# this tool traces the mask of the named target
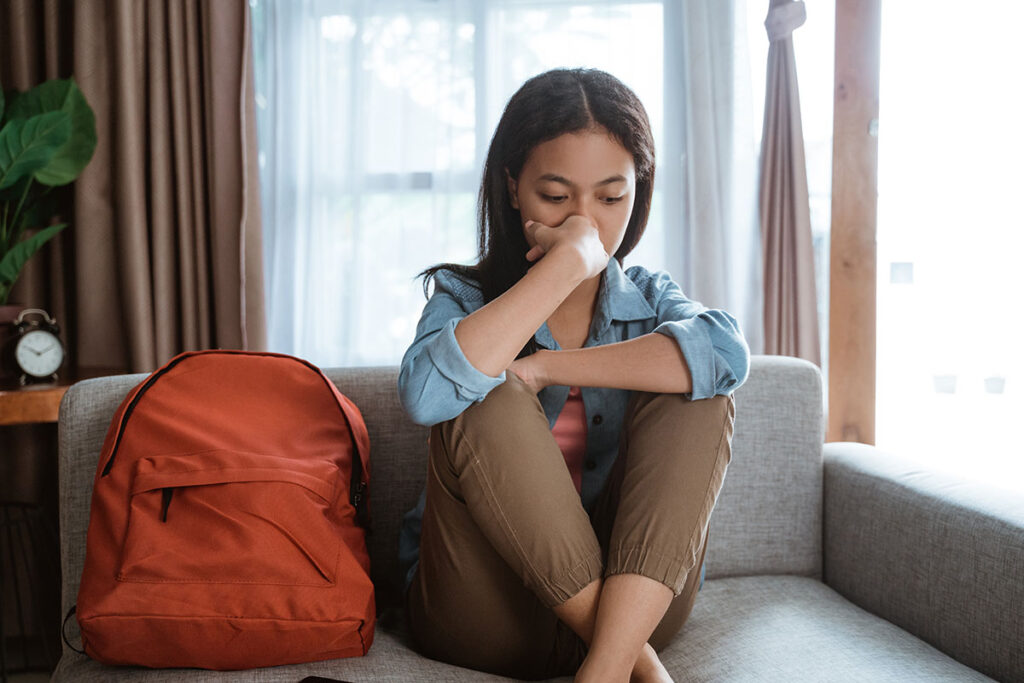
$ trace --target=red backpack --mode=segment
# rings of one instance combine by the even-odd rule
[[[182,353],[129,392],[112,419],[101,453],[94,483],[84,568],[76,607],[85,653],[105,664],[240,669],[363,655],[372,644],[376,612],[365,537],[370,440],[359,410],[313,364],[282,354],[218,350]]]

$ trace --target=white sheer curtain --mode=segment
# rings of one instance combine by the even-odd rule
[[[708,306],[725,309],[737,318],[754,354],[763,352],[763,305],[757,196],[758,153],[754,132],[761,124],[751,116],[752,91],[745,1],[689,0],[666,5],[666,22],[679,28],[679,42],[669,55],[666,91],[675,102],[683,153],[679,166],[663,163],[661,168],[682,191],[675,199],[680,217],[679,228],[668,234],[669,269],[682,275],[677,280],[686,293]]]
[[[254,7],[258,111],[266,239],[268,348],[298,355],[323,366],[395,363],[409,342],[422,302],[416,302],[412,276],[431,260],[472,258],[476,168],[473,3],[276,1],[260,0]]]
[[[322,366],[395,364],[411,341],[425,299],[415,273],[440,261],[474,262],[476,254],[476,195],[487,145],[507,98],[530,76],[554,67],[597,67],[613,73],[637,92],[652,119],[659,162],[654,204],[647,234],[625,264],[667,269],[692,297],[735,313],[757,349],[761,331],[748,312],[761,310],[757,291],[747,291],[749,262],[756,266],[757,236],[732,227],[739,209],[709,221],[702,212],[682,210],[683,183],[709,172],[693,164],[711,164],[715,183],[729,185],[715,201],[755,206],[754,176],[745,180],[731,154],[722,167],[712,152],[693,158],[688,176],[672,161],[682,159],[686,137],[679,134],[687,82],[679,80],[679,49],[693,39],[678,16],[680,3],[613,1],[568,4],[499,0],[252,0],[261,175],[264,210],[269,349],[298,355]],[[738,25],[722,33],[728,39],[698,48],[713,51],[744,49],[746,29]],[[715,87],[750,95],[749,76],[737,68]],[[712,106],[700,116],[726,116],[719,140],[727,140],[737,123],[731,111]],[[710,11],[720,12],[710,0],[704,0]],[[737,67],[749,62],[728,57]]]

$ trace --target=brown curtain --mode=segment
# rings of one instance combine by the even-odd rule
[[[763,253],[765,353],[800,357],[820,365],[820,344],[806,165],[792,32],[805,21],[805,3],[788,0],[771,0],[766,26],[770,42],[768,59],[761,155],[760,190],[760,215]]]
[[[48,79],[74,77],[96,115],[98,143],[92,162],[61,199],[63,218],[71,225],[29,262],[12,292],[11,302],[48,309],[63,327],[71,374],[91,368],[136,372],[150,372],[181,351],[206,348],[266,348],[256,131],[249,5],[246,0],[4,0],[0,5],[0,84],[21,91]]]

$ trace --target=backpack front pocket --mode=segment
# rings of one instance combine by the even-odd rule
[[[327,460],[303,460],[225,450],[216,450],[182,455],[164,455],[145,457],[135,462],[127,530],[117,580],[135,582],[246,583],[301,585],[333,585],[341,541],[333,507],[339,479],[337,466]]]

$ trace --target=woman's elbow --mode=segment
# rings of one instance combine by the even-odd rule
[[[414,403],[408,404],[403,401],[402,406],[406,414],[412,422],[418,425],[426,427],[430,427],[442,420],[436,418],[436,417],[425,403]]]
[[[433,420],[432,409],[433,401],[430,401],[425,390],[425,383],[417,380],[407,366],[403,364],[399,375],[397,388],[400,405],[411,421],[418,425],[430,427],[440,420]]]
[[[446,401],[428,391],[426,383],[404,382],[400,377],[399,386],[399,400],[402,408],[411,421],[418,425],[429,427],[457,416],[463,408],[450,405]]]
[[[746,341],[741,337],[736,337],[731,343],[724,345],[718,349],[718,354],[729,369],[725,389],[731,392],[743,384],[749,376],[750,364],[750,352]]]
[[[716,360],[716,392],[721,393],[730,392],[745,382],[749,374],[750,362],[750,349],[735,317],[723,310],[707,310],[703,315],[710,324],[709,329]]]

